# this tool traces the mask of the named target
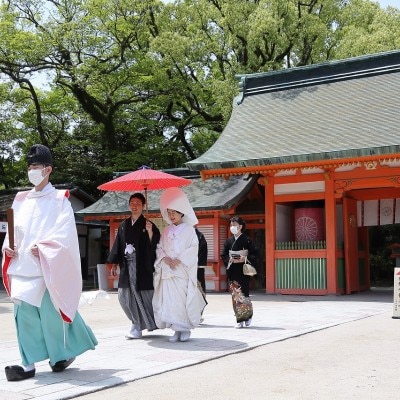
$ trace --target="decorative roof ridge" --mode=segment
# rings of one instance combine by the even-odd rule
[[[241,103],[245,96],[309,86],[371,76],[386,73],[396,72],[400,70],[400,50],[390,51],[351,58],[340,60],[331,61],[299,67],[295,67],[287,69],[262,73],[236,75],[240,79],[239,86],[240,93],[237,99],[237,104]]]
[[[381,164],[387,162],[400,161],[400,153],[396,153],[394,154],[386,154],[338,159],[324,159],[305,162],[295,162],[284,164],[269,164],[254,166],[248,166],[224,168],[206,169],[201,170],[200,173],[203,180],[217,177],[226,178],[231,176],[247,174],[251,176],[255,174],[258,175],[273,175],[278,172],[290,170],[305,169],[312,169],[319,168],[325,170],[342,166],[361,164],[365,165],[375,161]]]

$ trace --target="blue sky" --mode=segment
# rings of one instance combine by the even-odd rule
[[[382,6],[380,7],[385,8],[390,5],[395,7],[400,8],[400,0],[380,0],[376,1]]]

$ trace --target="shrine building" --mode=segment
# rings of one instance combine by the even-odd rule
[[[186,164],[190,170],[199,171],[203,180],[216,179],[230,180],[239,175],[257,180],[256,184],[262,188],[262,194],[247,199],[247,206],[240,205],[218,216],[218,221],[225,221],[229,214],[237,213],[249,222],[249,231],[260,230],[265,234],[264,245],[265,255],[258,267],[266,293],[326,295],[331,294],[349,294],[370,288],[368,226],[400,223],[400,50],[266,73],[240,75],[240,95],[236,98],[231,117],[225,129],[212,147],[198,158]],[[218,234],[221,224],[214,221],[214,235]]]
[[[200,174],[202,179],[192,179],[192,184],[183,188],[199,219],[199,229],[205,234],[209,247],[206,277],[207,291],[227,291],[226,272],[220,256],[224,242],[229,234],[229,218],[238,214],[247,222],[246,231],[259,249],[257,275],[252,281],[253,288],[265,290],[266,293],[312,295],[349,294],[370,288],[370,276],[368,227],[400,223],[400,217],[400,68],[400,50],[272,72],[240,76],[239,95],[235,100],[231,117],[225,129],[212,147],[198,158],[186,164],[192,174]],[[128,200],[130,192],[108,192],[97,202],[75,214],[87,220],[108,220],[110,229],[107,248],[112,245],[119,223],[129,216]],[[159,212],[160,191],[148,192],[148,215],[162,230],[163,222]]]

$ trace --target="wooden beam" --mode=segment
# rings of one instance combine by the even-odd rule
[[[366,169],[370,170],[377,169],[378,165],[383,168],[391,169],[391,167],[380,164],[392,161],[396,162],[400,160],[400,153],[392,153],[394,154],[389,154],[337,159],[325,160],[280,164],[275,164],[241,167],[224,168],[205,170],[200,171],[202,179],[206,179],[214,177],[224,177],[236,175],[253,174],[267,175],[272,176],[281,171],[296,170],[308,168],[312,169],[319,168],[325,171],[331,171],[343,166],[354,165],[360,163],[364,166],[364,171]]]
[[[372,200],[388,199],[395,198],[400,198],[400,188],[367,188],[369,189],[364,189],[352,190],[347,192],[347,197],[349,197],[359,201]]]

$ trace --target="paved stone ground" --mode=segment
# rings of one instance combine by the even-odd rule
[[[32,379],[20,382],[7,382],[3,371],[6,365],[19,363],[19,356],[12,316],[12,306],[4,292],[0,292],[0,400],[17,400],[37,399],[44,400],[57,400],[74,398],[91,393],[87,398],[99,398],[110,397],[113,391],[102,391],[108,388],[122,389],[130,382],[149,382],[148,377],[158,377],[165,373],[185,367],[198,366],[211,360],[217,360],[222,363],[229,361],[228,355],[241,354],[255,348],[273,343],[277,343],[319,331],[323,334],[326,329],[375,316],[385,315],[391,322],[398,321],[390,318],[392,307],[392,290],[381,290],[347,296],[285,296],[256,293],[252,296],[254,311],[253,325],[249,328],[233,329],[234,319],[229,293],[207,294],[209,304],[205,311],[205,322],[193,331],[191,340],[185,343],[169,343],[168,338],[171,334],[171,330],[159,330],[150,333],[146,332],[141,340],[127,340],[123,337],[130,326],[119,306],[116,293],[108,292],[108,299],[98,299],[93,304],[82,307],[80,312],[99,340],[99,344],[95,351],[89,351],[82,355],[63,373],[54,374],[50,371],[47,361],[38,363],[36,367],[36,376]],[[164,397],[160,394],[161,399],[185,397]],[[125,398],[119,393],[119,399]]]

